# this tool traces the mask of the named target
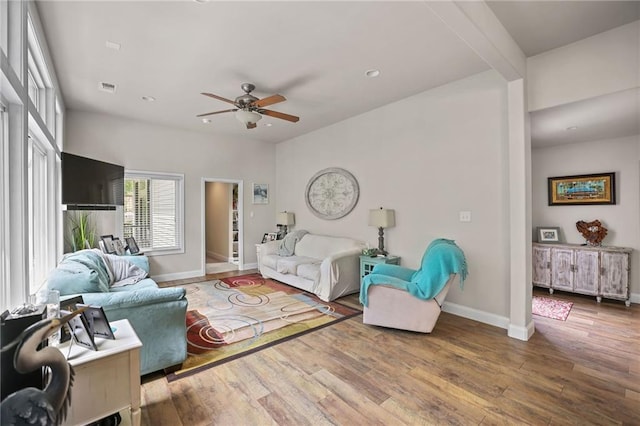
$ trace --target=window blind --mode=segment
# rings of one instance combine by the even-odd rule
[[[124,237],[135,237],[138,245],[142,251],[153,253],[183,251],[183,185],[183,175],[139,172],[125,172]]]

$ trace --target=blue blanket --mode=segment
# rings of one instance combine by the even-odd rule
[[[462,250],[457,246],[453,240],[443,239],[436,239],[428,247],[423,257],[420,269],[416,271],[393,265],[376,265],[370,274],[364,278],[360,294],[360,301],[364,306],[368,306],[368,289],[370,285],[382,284],[392,286],[407,291],[415,297],[426,300],[434,297],[444,288],[451,274],[459,274],[461,289],[468,274],[468,270],[465,256]]]

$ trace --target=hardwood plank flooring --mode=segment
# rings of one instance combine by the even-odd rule
[[[443,424],[478,425],[516,424],[551,425],[640,425],[640,306],[635,304],[628,308],[621,302],[606,300],[599,304],[592,297],[534,289],[534,294],[574,302],[573,308],[566,322],[534,316],[537,333],[527,342],[510,339],[504,330],[445,313],[441,315],[433,333],[429,335],[363,325],[361,315],[171,383],[159,372],[142,378],[142,423],[149,425],[420,425]],[[257,272],[252,270],[208,275],[200,281]],[[357,294],[340,299],[343,303],[359,306]],[[160,283],[164,286],[181,285],[194,280]]]

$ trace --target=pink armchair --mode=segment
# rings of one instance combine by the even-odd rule
[[[464,252],[451,240],[437,239],[430,244],[423,257],[420,269],[415,270],[395,265],[379,264],[363,280],[359,301],[364,305],[363,322],[367,324],[427,333],[432,331],[440,314],[442,305],[455,277],[459,275],[461,286],[467,274],[467,266]]]

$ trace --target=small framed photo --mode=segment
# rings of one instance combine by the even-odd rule
[[[125,239],[126,245],[125,249],[128,249],[130,254],[138,254],[140,251],[134,237],[126,237]]]
[[[104,235],[100,237],[104,247],[104,252],[108,254],[116,254],[116,251],[114,245],[114,240],[113,235]]]
[[[267,241],[276,241],[278,236],[279,235],[275,232],[270,232],[272,233],[267,233]]]
[[[125,253],[125,249],[124,245],[120,239],[116,237],[117,238],[113,238],[113,245],[115,253],[115,254],[120,255],[124,255]]]
[[[86,310],[81,314],[85,317],[88,331],[90,335],[109,339],[114,340],[116,339],[102,307],[98,306],[81,304],[77,304],[78,308],[86,307]]]
[[[60,307],[61,315],[65,315],[77,309],[77,305],[84,303],[83,296],[76,296],[71,298],[64,300],[60,302]],[[61,329],[60,343],[63,343],[71,339],[71,335],[68,329],[68,325],[64,325]]]
[[[268,195],[268,184],[261,184],[253,183],[253,204],[268,204],[269,200]]]
[[[559,227],[537,227],[536,230],[537,238],[539,243],[556,243],[560,241],[560,231]]]
[[[71,319],[68,323],[70,330],[74,340],[77,344],[81,346],[92,350],[97,351],[98,349],[95,343],[93,336],[89,331],[89,327],[87,323],[86,319],[84,315],[77,315]]]

